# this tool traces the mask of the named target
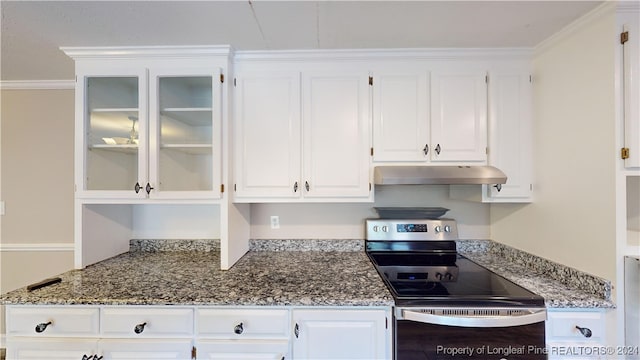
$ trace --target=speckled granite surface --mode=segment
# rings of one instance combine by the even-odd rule
[[[219,270],[220,259],[218,251],[132,251],[79,270],[72,270],[61,275],[61,283],[30,292],[23,288],[4,295],[0,298],[3,304],[89,304],[122,305],[265,305],[322,306],[326,305],[345,306],[393,306],[392,297],[364,252],[360,251],[250,251],[228,271]],[[144,245],[145,250],[155,249]]]
[[[364,240],[251,240],[249,252],[228,271],[219,270],[219,242],[215,240],[131,240],[131,252],[104,261],[81,270],[75,270],[62,274],[62,283],[28,293],[24,288],[0,296],[0,304],[93,304],[116,305],[124,304],[237,305],[336,305],[359,306],[375,305],[388,306],[393,305],[393,298],[363,251]],[[544,297],[548,308],[613,308],[610,283],[604,280],[488,240],[462,240],[457,243],[459,252],[475,262]]]
[[[565,266],[489,240],[457,241],[458,252],[477,263],[527,289],[545,298],[545,303],[548,308],[614,308],[615,304],[611,300],[611,286],[610,282],[592,275],[581,272]]]

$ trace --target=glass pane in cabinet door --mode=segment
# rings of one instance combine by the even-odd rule
[[[212,128],[213,120],[212,97],[212,77],[207,75],[202,77],[163,77],[159,79],[159,123],[160,132],[158,168],[160,181],[158,185],[161,191],[212,191]]]
[[[87,79],[86,88],[87,103],[86,114],[87,124],[86,185],[86,190],[128,190],[133,189],[138,177],[138,125],[139,108],[138,99],[138,77],[93,77]]]

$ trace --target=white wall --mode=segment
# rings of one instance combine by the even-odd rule
[[[614,86],[615,24],[614,4],[608,4],[596,12],[580,19],[568,29],[538,47],[534,59],[534,181],[535,201],[528,205],[494,204],[491,208],[492,239],[615,282],[616,264],[615,178],[617,151],[616,147]]]
[[[0,123],[2,127],[0,153],[2,168],[1,195],[6,204],[6,213],[2,218],[2,226],[0,234],[0,293],[6,292],[63,272],[73,267],[73,169],[74,97],[73,90],[1,90]],[[4,308],[0,306],[0,333],[4,334]]]
[[[451,217],[458,221],[460,239],[488,239],[490,235],[489,220],[489,205],[459,200],[449,199],[449,185],[419,185],[389,186],[376,186],[375,204],[251,204],[251,237],[255,239],[364,239],[364,219],[378,217],[373,207],[401,206],[408,207],[444,207],[452,210],[443,217]],[[270,215],[276,215],[280,217],[280,229],[270,229]]]

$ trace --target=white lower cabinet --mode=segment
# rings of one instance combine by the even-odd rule
[[[203,306],[187,307],[165,306],[44,306],[10,305],[6,307],[7,339],[7,360],[60,359],[73,360],[196,359],[269,359],[273,360],[306,359],[391,359],[391,346],[390,307],[304,307],[209,307]]]
[[[607,353],[613,349],[607,346],[605,312],[597,310],[590,311],[568,310],[561,309],[557,310],[549,309],[546,324],[546,344],[549,360],[562,359],[605,359],[614,358],[618,355]]]
[[[151,360],[160,359],[168,359],[183,360],[191,358],[193,345],[191,339],[175,339],[152,340],[124,339],[103,339],[99,341],[97,355],[102,356],[101,360],[130,360],[147,359]]]
[[[390,346],[391,332],[389,328],[388,315],[384,310],[321,310],[309,309],[301,310],[293,309],[294,332],[293,347],[293,359],[385,359],[390,358]]]
[[[12,338],[8,339],[6,356],[8,360],[16,359],[27,360],[35,360],[50,359],[67,360],[72,359],[76,360],[87,359],[87,357],[98,353],[98,341],[95,339],[46,338],[48,339],[24,337]]]
[[[197,359],[222,359],[263,360],[276,360],[289,359],[289,340],[284,340],[277,341],[271,340],[267,341],[261,340],[255,340],[211,341],[205,340],[196,343],[197,353]]]

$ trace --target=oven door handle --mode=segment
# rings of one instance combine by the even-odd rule
[[[546,309],[536,309],[525,315],[503,316],[476,316],[454,315],[437,315],[421,312],[402,309],[401,313],[403,320],[408,320],[425,323],[432,324],[449,326],[472,327],[507,327],[533,324],[535,323],[546,321]]]

